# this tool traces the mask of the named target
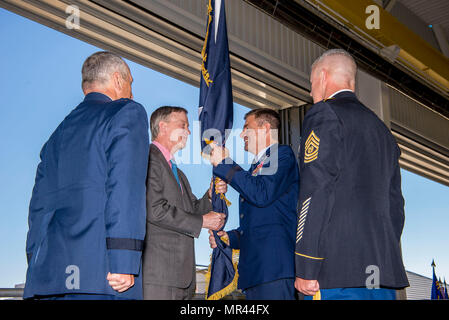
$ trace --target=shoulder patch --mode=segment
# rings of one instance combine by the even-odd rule
[[[305,143],[304,163],[308,163],[313,161],[317,159],[318,158],[319,146],[320,140],[313,130],[312,130]]]

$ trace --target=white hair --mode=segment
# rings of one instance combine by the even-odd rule
[[[316,59],[312,65],[311,70],[312,70],[323,62],[330,57],[335,57],[344,58],[334,62],[334,64],[329,67],[335,70],[339,70],[339,72],[345,72],[351,79],[355,79],[356,74],[357,70],[357,65],[353,57],[346,51],[342,49],[331,49],[324,52],[321,56]],[[338,67],[345,67],[339,69]]]
[[[125,61],[119,56],[110,52],[105,51],[101,51],[93,54],[87,58],[83,64],[82,71],[82,88],[84,89],[95,83],[102,85],[107,83],[114,72],[119,72],[123,79],[127,79],[129,73],[129,69]]]

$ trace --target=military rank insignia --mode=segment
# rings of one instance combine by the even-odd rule
[[[252,175],[253,176],[257,176],[259,171],[260,171],[263,166],[263,162],[262,162],[253,170]]]
[[[305,144],[304,163],[308,163],[313,161],[317,159],[319,150],[319,146],[320,140],[313,130],[312,131],[306,141]]]
[[[260,162],[257,166],[252,172],[252,176],[256,176],[260,173],[260,169],[261,170],[263,166],[265,161],[266,161],[268,157],[267,154],[265,154],[260,158],[259,162]]]

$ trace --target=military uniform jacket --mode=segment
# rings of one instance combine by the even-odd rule
[[[398,289],[409,285],[403,265],[400,244],[400,239],[404,223],[404,202],[401,191],[401,180],[398,160],[400,151],[390,131],[374,113],[360,103],[352,92],[341,92],[331,99],[315,104],[306,115],[302,133],[300,155],[300,195],[298,205],[298,223],[296,237],[296,276],[304,279],[318,280],[321,288],[365,287],[369,276],[373,274],[373,270],[378,270],[379,285]]]
[[[267,150],[265,155],[260,158],[258,162],[253,164],[247,172],[229,158],[225,159],[213,169],[214,174],[228,183],[240,193],[239,202],[240,222],[239,229],[228,231],[231,248],[240,249],[238,269],[239,276],[238,287],[244,289],[275,280],[294,277],[294,261],[296,217],[296,206],[298,199],[298,190],[299,184],[298,167],[294,153],[289,146],[274,144]]]
[[[179,186],[167,161],[157,146],[151,143],[148,168],[147,189],[147,233],[143,258],[144,278],[144,291],[147,284],[184,288],[194,285],[196,280],[195,265],[194,239],[199,237],[202,227],[203,219],[202,215],[212,210],[212,205],[206,192],[200,200],[196,198],[184,173],[178,167],[178,175],[182,190]]]
[[[96,92],[87,94],[82,103],[65,118],[42,148],[29,210],[29,228],[26,245],[28,264],[24,298],[40,295],[71,294],[108,294],[133,299],[142,299],[141,255],[145,233],[145,183],[149,143],[147,113],[141,105],[129,99],[112,100],[105,95]],[[112,289],[106,279],[108,272],[135,275],[135,285],[124,293],[119,293]]]

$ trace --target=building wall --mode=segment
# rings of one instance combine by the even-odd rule
[[[408,279],[409,279],[410,287],[406,288],[407,300],[430,300],[431,296],[432,279],[426,277],[409,271],[406,271]]]

